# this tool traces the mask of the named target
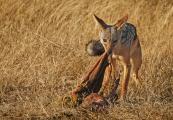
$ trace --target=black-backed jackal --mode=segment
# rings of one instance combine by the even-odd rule
[[[110,76],[112,69],[114,73],[114,79],[117,75],[116,71],[117,65],[117,61],[123,65],[123,78],[121,86],[121,91],[120,100],[125,100],[126,97],[129,80],[131,68],[132,67],[133,74],[133,78],[138,85],[139,81],[138,72],[141,66],[142,62],[142,58],[141,47],[136,31],[136,27],[133,25],[129,23],[127,23],[128,16],[127,15],[121,19],[114,25],[108,25],[101,19],[94,15],[94,17],[96,21],[99,25],[101,29],[100,33],[99,34],[100,40],[98,41],[94,41],[90,42],[87,46],[87,52],[91,55],[95,56],[96,55],[100,55],[106,50],[111,47],[112,51],[111,58],[112,66],[108,67],[110,68],[106,70],[106,76]],[[100,92],[101,93],[107,85],[109,78],[108,78],[104,80],[102,88]]]

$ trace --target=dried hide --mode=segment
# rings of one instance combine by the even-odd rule
[[[105,52],[99,59],[94,66],[84,78],[82,79],[82,83],[78,85],[76,89],[71,93],[72,99],[75,103],[79,105],[80,104],[81,104],[84,98],[92,93],[98,93],[102,85],[103,80],[106,67],[109,65],[108,56],[109,56],[109,52]]]

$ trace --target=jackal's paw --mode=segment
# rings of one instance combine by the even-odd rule
[[[116,102],[120,104],[123,104],[127,102],[126,98],[122,97],[120,97]]]
[[[71,92],[71,96],[72,102],[76,103],[78,98],[77,94],[73,92]]]

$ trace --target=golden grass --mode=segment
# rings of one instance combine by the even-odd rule
[[[162,119],[171,120],[173,117],[173,46],[173,4],[172,0],[89,0],[1,0],[0,3],[0,117],[6,119],[93,119]],[[97,58],[89,57],[85,51],[85,44],[91,39],[98,38],[98,31],[92,16],[94,13],[109,23],[113,24],[121,17],[127,13],[129,14],[129,22],[133,23],[137,28],[138,34],[142,45],[143,59],[143,64],[140,72],[142,85],[141,87],[135,87],[131,80],[128,93],[128,98],[131,102],[124,105],[118,105],[108,110],[108,113],[93,113],[89,111],[70,108],[65,108],[62,104],[61,97],[73,89],[79,81],[79,79]]]

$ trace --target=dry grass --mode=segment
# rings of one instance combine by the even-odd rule
[[[0,117],[3,119],[106,119],[155,119],[159,119],[171,120],[173,117],[173,33],[173,4],[172,0],[89,0],[1,0],[0,3]],[[65,108],[62,104],[61,97],[73,89],[84,73],[94,62],[98,58],[88,57],[85,51],[85,45],[91,38],[98,38],[98,30],[92,17],[94,13],[105,20],[109,23],[114,23],[125,14],[129,12],[129,21],[137,26],[138,33],[142,45],[143,53],[143,63],[141,71],[142,87],[135,87],[132,81],[130,83],[128,97],[131,102],[124,105],[118,105],[108,110],[108,113],[93,113],[89,111],[70,108]]]

